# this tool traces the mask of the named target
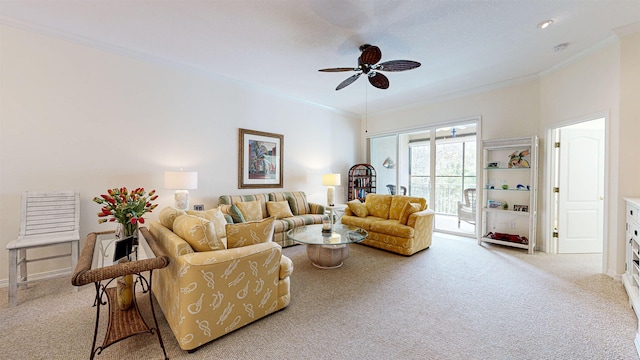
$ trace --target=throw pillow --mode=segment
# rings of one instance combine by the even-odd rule
[[[189,215],[192,215],[207,219],[213,223],[215,230],[217,239],[221,239],[226,237],[226,232],[225,227],[227,222],[223,213],[218,207],[213,209],[204,211],[193,211],[189,210],[185,212]]]
[[[194,251],[200,252],[201,251],[220,250],[225,249],[222,239],[218,239],[216,235],[214,223],[204,218],[186,214],[177,217],[174,222],[173,226],[175,234],[179,236],[191,245]]]
[[[226,218],[231,218],[231,221],[228,221],[228,223],[239,223],[244,222],[244,219],[241,212],[240,211],[235,205],[231,205],[219,204],[218,208],[224,213]]]
[[[181,215],[186,215],[185,211],[168,206],[164,208],[160,211],[159,218],[160,223],[165,227],[173,231],[173,224],[176,218]]]
[[[360,217],[364,217],[368,216],[368,211],[365,204],[360,202],[360,200],[356,199],[355,200],[349,201],[347,205],[351,211],[352,212],[357,216]]]
[[[269,218],[257,221],[254,221],[237,224],[226,224],[227,242],[228,248],[234,248],[257,244],[272,241],[274,230],[275,218],[269,216]]]
[[[280,219],[294,216],[290,208],[288,201],[270,201],[266,203],[269,216],[275,217],[276,219]]]
[[[238,209],[239,209],[243,216],[245,221],[254,221],[263,219],[262,212],[262,206],[260,201],[256,200],[257,201],[238,202],[236,205]]]
[[[421,205],[416,203],[406,203],[402,210],[400,215],[399,222],[404,225],[407,225],[408,221],[410,215],[421,210]]]

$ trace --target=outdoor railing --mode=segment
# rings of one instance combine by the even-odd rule
[[[436,213],[443,214],[457,215],[458,203],[459,201],[463,201],[463,189],[461,184],[436,184],[435,189],[435,204],[429,204],[429,208],[433,209]],[[430,198],[430,186],[428,177],[417,177],[411,177],[410,192],[410,196],[417,196],[426,198],[428,201]],[[467,184],[464,188],[475,187],[475,184]],[[475,178],[466,177],[467,180]]]

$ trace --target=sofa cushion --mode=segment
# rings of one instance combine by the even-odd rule
[[[383,220],[372,223],[369,230],[375,232],[382,234],[390,235],[403,238],[414,238],[415,229],[406,225],[400,224],[398,220],[390,220]]]
[[[219,204],[232,205],[236,205],[241,202],[256,201],[261,201],[262,215],[261,219],[268,217],[267,213],[266,204],[269,200],[269,194],[263,193],[262,194],[242,195],[235,196],[225,195],[219,197]]]
[[[234,248],[257,244],[271,241],[274,233],[274,224],[275,218],[271,217],[257,221],[252,221],[239,224],[226,224],[227,242],[228,248]]]
[[[387,219],[384,219],[372,216],[368,216],[363,218],[355,216],[344,215],[341,219],[342,224],[356,226],[366,230],[370,230],[372,224]]]
[[[207,219],[207,220],[212,221],[214,226],[217,238],[221,239],[226,237],[226,232],[225,227],[227,222],[222,211],[218,208],[208,210],[204,211],[196,211],[188,210],[185,212],[189,215],[192,215]]]
[[[405,225],[407,225],[408,220],[410,215],[416,212],[421,211],[421,205],[419,204],[407,202],[403,208],[401,214],[400,213],[399,223]]]
[[[361,203],[359,199],[355,199],[353,200],[348,202],[347,204],[350,211],[354,214],[359,217],[364,217],[368,216],[368,212],[365,204]]]
[[[426,199],[421,197],[417,197],[400,195],[395,195],[392,199],[389,214],[389,219],[396,219],[396,220],[400,219],[401,213],[404,208],[405,204],[410,202],[415,203],[420,205],[420,210],[426,209],[427,205]]]
[[[269,193],[269,201],[281,201],[285,200],[289,202],[293,215],[302,215],[311,213],[309,204],[307,200],[306,196],[304,192],[298,191],[300,192],[281,192]]]
[[[286,218],[282,220],[289,223],[289,227],[290,229],[304,225],[321,224],[323,223],[323,219],[327,216],[318,214],[308,214],[304,215],[300,215]]]
[[[388,194],[376,194],[372,193],[367,195],[365,200],[365,204],[369,215],[385,219],[389,219],[389,212],[391,204],[392,195]]]
[[[281,201],[271,201],[267,202],[267,209],[269,216],[273,216],[277,218],[277,219],[281,219],[294,216],[290,208],[289,202],[285,200]]]
[[[263,219],[262,204],[259,200],[254,200],[256,201],[239,202],[235,204],[242,214],[245,221],[254,221]]]
[[[169,206],[164,208],[160,211],[159,218],[160,223],[164,226],[170,230],[173,230],[173,224],[176,218],[181,215],[186,215],[185,211],[178,209]]]
[[[225,249],[226,247],[222,239],[217,238],[213,222],[201,217],[184,214],[186,215],[181,215],[176,218],[173,225],[173,231],[184,240],[189,243],[194,250],[199,252],[203,251],[220,250]]]
[[[292,228],[289,222],[284,219],[276,219],[274,222],[274,233],[282,233],[287,231],[291,229]]]

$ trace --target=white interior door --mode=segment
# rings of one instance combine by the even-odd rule
[[[558,253],[600,253],[603,249],[603,221],[604,169],[604,129],[561,128],[560,133],[559,191],[558,198]]]

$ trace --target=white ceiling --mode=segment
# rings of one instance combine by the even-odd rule
[[[191,68],[210,76],[221,77],[280,95],[295,98],[351,113],[377,112],[502,83],[527,79],[567,62],[614,39],[616,29],[640,22],[640,0],[572,0],[568,1],[516,0],[473,1],[469,0],[346,0],[342,1],[320,0],[129,0],[125,1],[91,0],[0,0],[0,22],[30,29],[157,62]],[[331,67],[355,67],[360,53],[357,47],[365,43],[376,45],[382,49],[382,61],[401,59],[420,61],[423,66],[411,71],[386,73],[390,81],[389,90],[373,88],[364,77],[342,90],[334,91],[335,87],[353,73],[323,73],[316,70]],[[538,29],[537,24],[551,18],[555,23],[545,30]],[[554,46],[563,43],[570,44],[564,51],[553,51]]]

